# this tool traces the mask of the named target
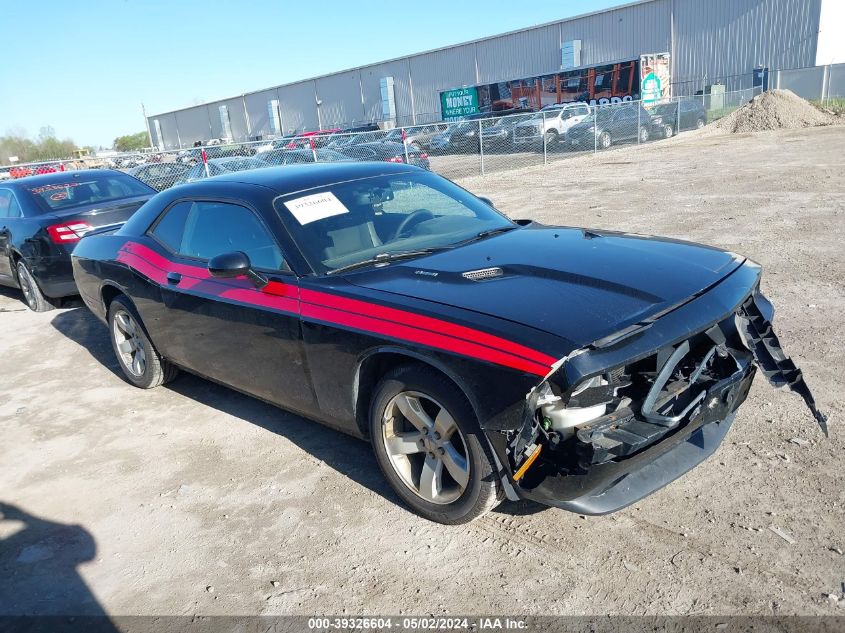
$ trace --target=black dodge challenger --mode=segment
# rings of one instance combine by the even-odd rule
[[[502,500],[524,498],[586,514],[602,514],[622,508],[676,479],[716,450],[746,397],[757,367],[775,386],[788,386],[802,396],[824,430],[826,426],[800,373],[783,352],[771,328],[772,307],[759,292],[761,267],[740,256],[705,246],[654,237],[510,221],[483,200],[441,177],[412,166],[383,163],[349,163],[262,169],[217,177],[163,191],[148,202],[120,230],[93,231],[73,251],[74,276],[85,303],[107,324],[110,340],[128,382],[147,389],[171,380],[180,367],[373,442],[377,462],[398,495],[422,516],[445,523],[463,523],[484,514]]]

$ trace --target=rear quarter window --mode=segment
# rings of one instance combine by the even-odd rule
[[[187,217],[193,203],[185,201],[180,202],[169,208],[151,230],[150,233],[154,238],[165,246],[174,253],[178,252],[180,246]]]

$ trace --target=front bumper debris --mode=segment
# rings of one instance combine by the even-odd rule
[[[579,349],[557,364],[544,383],[528,395],[524,425],[508,436],[508,455],[513,472],[520,471],[521,478],[514,482],[518,496],[585,514],[606,514],[635,502],[684,474],[715,451],[729,429],[740,405],[745,401],[758,367],[774,387],[787,386],[803,398],[825,435],[828,421],[818,409],[801,372],[783,351],[770,323],[774,309],[757,290],[737,298],[733,310],[716,322],[703,322],[686,337],[664,346],[645,352],[645,339],[661,340],[660,321],[637,341],[637,333],[623,337],[604,349],[601,345]],[[627,344],[633,349],[627,362],[601,370],[596,364],[596,356],[622,358]],[[597,410],[596,416],[584,421],[569,414]],[[683,327],[683,314],[670,315],[678,328]],[[529,454],[536,460],[528,469],[520,469]],[[582,367],[596,368],[587,372],[580,371]]]
[[[756,363],[771,385],[777,388],[785,386],[802,397],[825,435],[828,436],[827,417],[819,411],[813,396],[803,377],[802,372],[784,352],[770,322],[773,314],[773,307],[761,293],[755,293],[742,305],[736,316],[736,324],[739,334],[747,348],[752,352]]]

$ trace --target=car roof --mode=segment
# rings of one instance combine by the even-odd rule
[[[330,163],[313,163],[256,169],[230,173],[181,186],[183,191],[202,188],[203,183],[218,182],[228,182],[265,187],[283,195],[289,193],[330,185],[335,183],[382,175],[416,172],[425,172],[420,168],[403,164],[384,162],[334,162]]]
[[[119,170],[107,169],[85,169],[81,170],[58,171],[51,173],[28,176],[9,181],[4,181],[4,186],[20,186],[24,187],[48,185],[67,182],[71,178],[79,178],[94,175],[127,175]]]

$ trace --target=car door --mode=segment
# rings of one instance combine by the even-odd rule
[[[619,140],[627,140],[636,139],[638,135],[637,114],[637,110],[626,107],[617,111],[613,120],[613,132],[611,133],[614,139]]]
[[[566,109],[565,112],[568,116],[562,123],[562,131],[565,132],[575,125],[583,121],[589,113],[589,111],[586,105],[579,105]]]
[[[288,269],[280,246],[256,210],[235,202],[196,199],[180,201],[169,207],[148,232],[167,259],[166,286],[161,290],[167,326],[163,346],[168,357],[178,364],[207,377],[287,408],[307,412],[314,410],[314,398],[302,351],[297,279]],[[211,257],[233,251],[242,251],[250,257],[254,268],[270,280],[266,287],[258,288],[245,278],[223,279],[209,277],[206,264]]]
[[[12,232],[15,224],[22,215],[21,208],[12,190],[7,188],[0,188],[0,275],[4,280],[13,278],[11,244]]]

